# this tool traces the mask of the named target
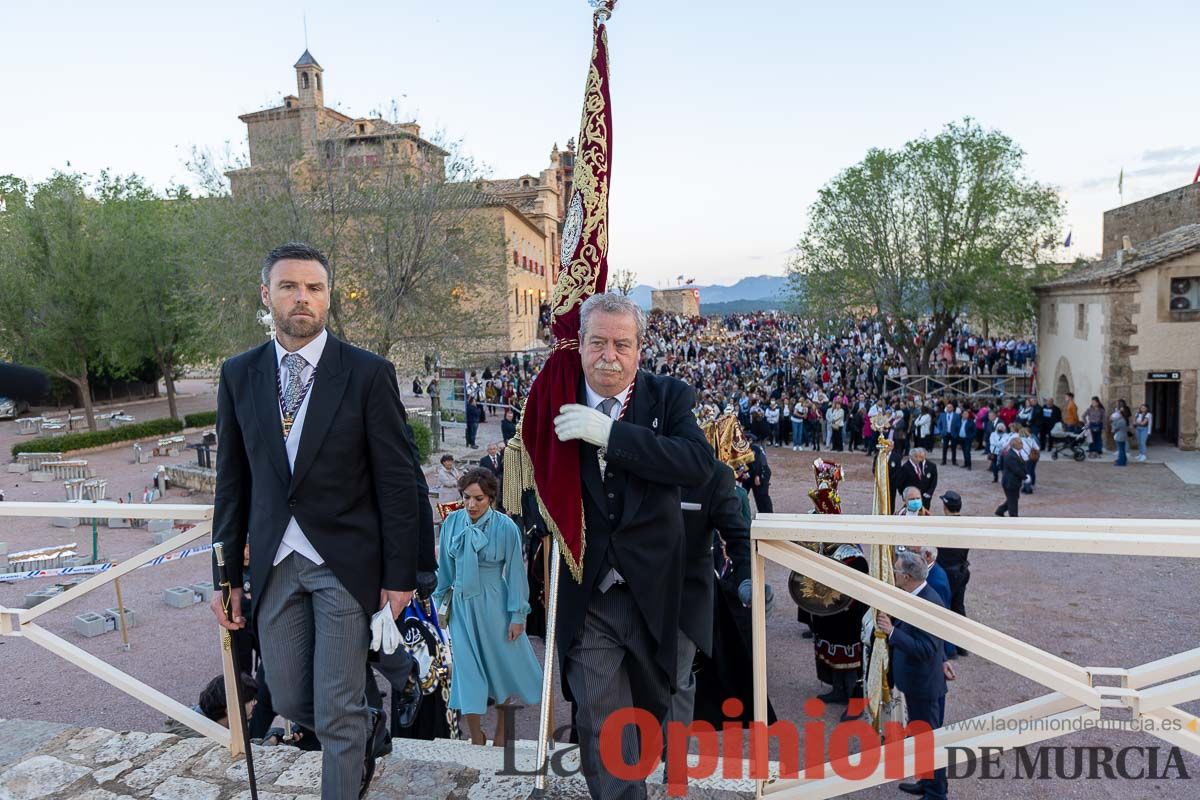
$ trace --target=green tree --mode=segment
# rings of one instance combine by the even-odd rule
[[[1002,132],[983,129],[970,118],[950,124],[936,136],[912,140],[896,151],[872,149],[861,162],[843,171],[820,191],[790,267],[796,304],[816,318],[840,318],[851,312],[885,320],[884,333],[914,374],[922,371],[958,316],[968,312],[987,322],[1029,321],[1034,309],[1033,285],[1060,229],[1063,206],[1054,188],[1031,181],[1023,172],[1023,151]],[[930,328],[918,329],[928,319]]]
[[[204,246],[192,224],[198,214],[186,192],[175,191],[171,199],[160,198],[138,175],[124,177],[102,173],[95,189],[99,203],[96,209],[95,259],[99,269],[111,279],[118,301],[106,305],[103,321],[103,336],[119,363],[132,365],[151,357],[164,381],[171,418],[180,419],[175,382],[182,367],[222,353],[221,338],[212,336],[214,299],[205,295],[198,277],[204,262],[195,252]]]
[[[105,357],[98,334],[102,327],[105,305],[116,288],[97,267],[91,235],[96,203],[85,195],[86,177],[77,174],[58,173],[23,194],[15,181],[4,180],[7,210],[0,225],[0,325],[14,359],[35,364],[70,382],[81,396],[89,429],[96,429],[88,372],[95,359]]]

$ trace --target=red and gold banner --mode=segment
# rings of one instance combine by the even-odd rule
[[[615,2],[600,3],[594,19],[594,43],[586,85],[581,127],[574,171],[573,195],[568,201],[562,234],[561,267],[551,303],[553,343],[551,354],[532,385],[523,412],[520,440],[530,465],[539,508],[551,533],[557,537],[573,578],[582,581],[585,535],[578,440],[563,442],[556,437],[552,423],[562,405],[576,403],[582,372],[579,351],[580,305],[592,294],[605,291],[607,279],[608,205],[612,139],[612,119],[609,90],[608,51],[605,22]]]

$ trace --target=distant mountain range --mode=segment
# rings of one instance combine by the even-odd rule
[[[690,287],[700,290],[701,310],[703,314],[744,313],[752,311],[780,309],[790,300],[790,294],[787,276],[760,275],[743,278],[732,285],[694,285]],[[639,284],[631,293],[631,298],[647,311],[651,308],[651,294],[655,287]]]

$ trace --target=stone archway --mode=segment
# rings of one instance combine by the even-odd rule
[[[1061,406],[1065,407],[1066,403],[1066,393],[1074,391],[1074,385],[1070,365],[1065,356],[1060,356],[1054,372],[1056,377],[1054,387],[1054,395],[1055,403]]]

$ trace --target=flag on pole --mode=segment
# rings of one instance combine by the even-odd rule
[[[1194,176],[1193,183],[1200,183],[1200,166],[1198,166],[1197,170]]]
[[[562,405],[576,402],[582,370],[579,352],[580,306],[589,296],[607,290],[608,205],[612,142],[612,116],[610,104],[606,23],[617,0],[590,0],[595,9],[593,50],[586,83],[578,150],[574,171],[573,195],[569,200],[561,238],[561,268],[551,301],[551,325],[554,341],[550,356],[532,384],[524,408],[519,436],[510,441],[508,453],[518,457],[516,480],[506,480],[506,508],[513,493],[533,488],[539,511],[550,533],[558,539],[562,553],[575,580],[582,581],[585,535],[578,440],[562,441],[556,437],[552,423]]]
[[[1069,231],[1064,241],[1064,248],[1070,248],[1072,243],[1072,231]]]
[[[1118,187],[1119,193],[1123,195],[1123,168],[1121,168],[1118,183]]]

